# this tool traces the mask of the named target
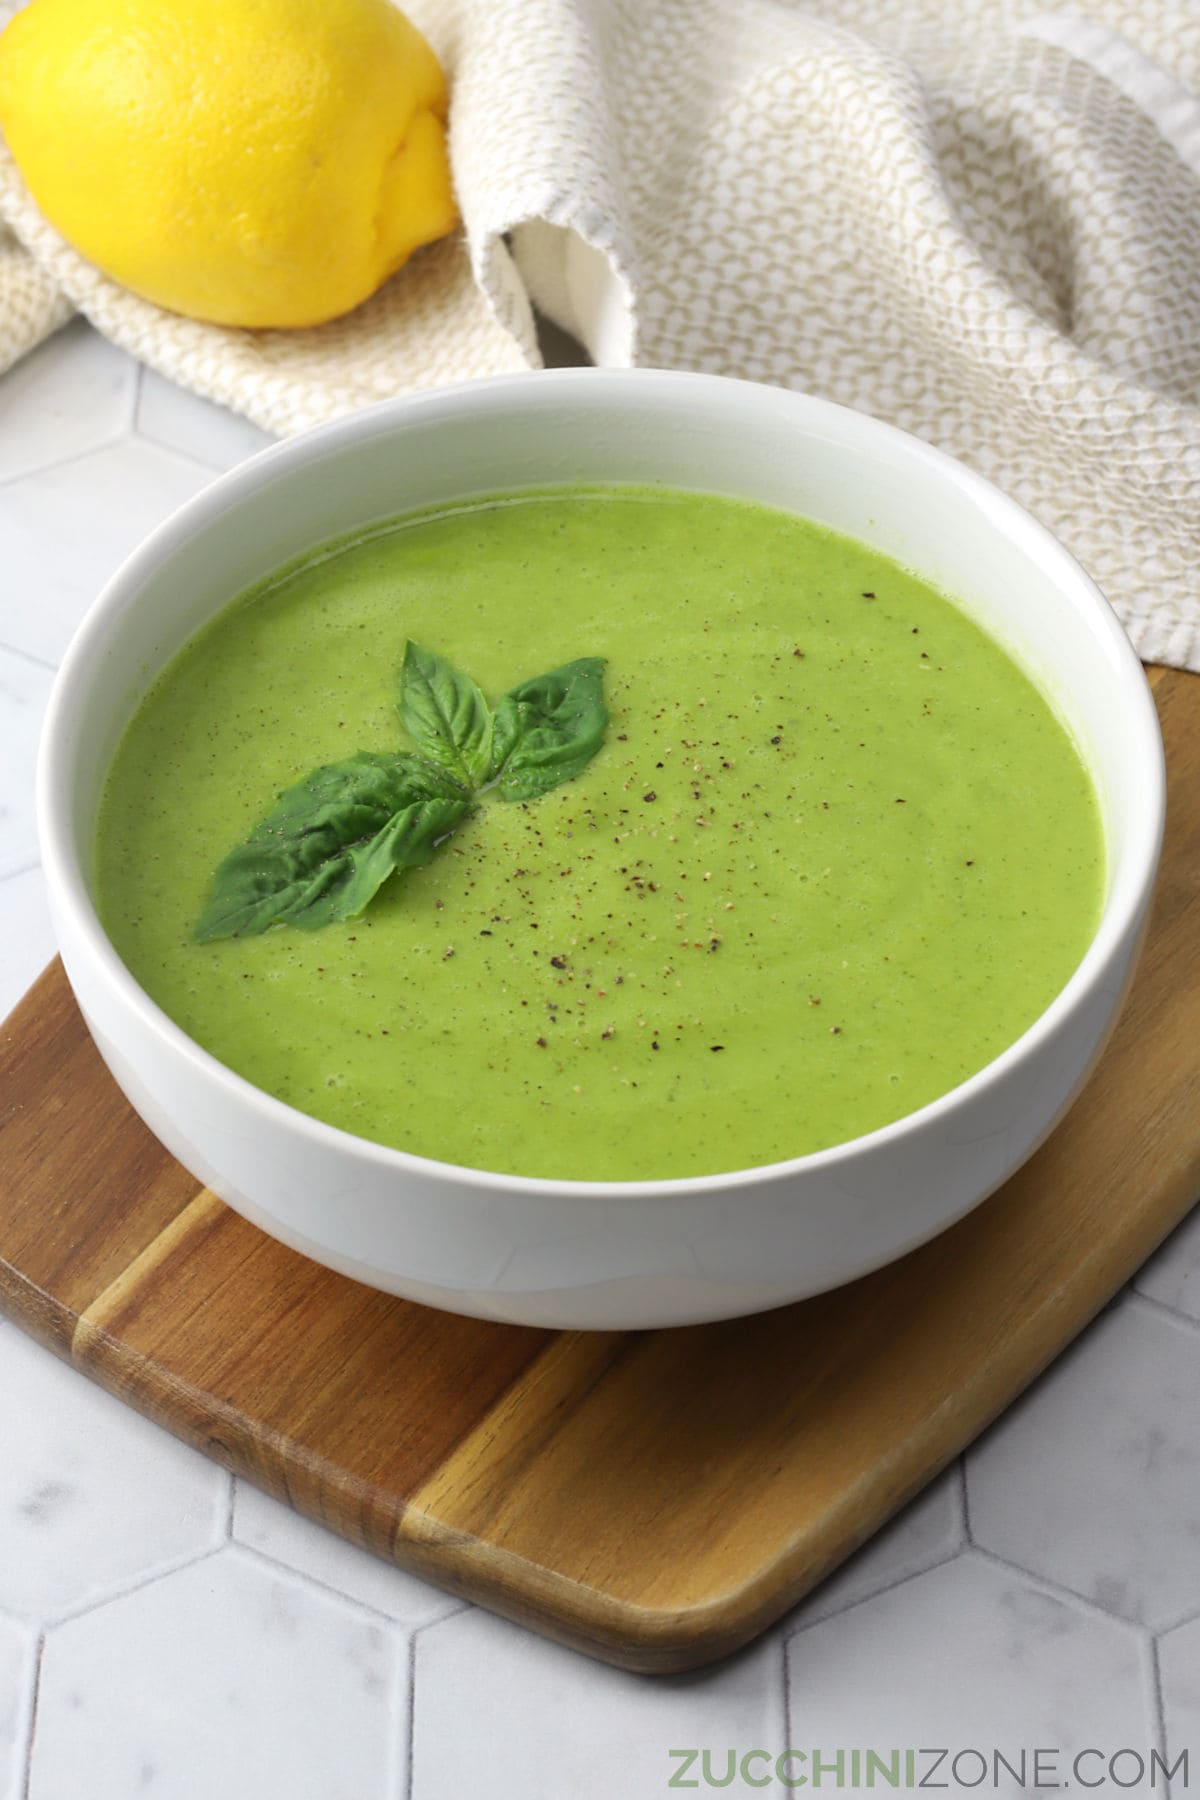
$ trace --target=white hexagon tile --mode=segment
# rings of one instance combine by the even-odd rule
[[[411,1800],[443,1800],[450,1795],[486,1794],[490,1800],[609,1800],[664,1792],[679,1766],[669,1752],[725,1745],[782,1747],[784,1732],[782,1669],[779,1640],[774,1634],[719,1668],[686,1676],[651,1679],[591,1664],[500,1619],[473,1609],[424,1630],[416,1640]]]
[[[224,1542],[231,1478],[200,1454],[180,1444],[8,1324],[0,1334],[0,1611],[42,1621],[70,1614]]]
[[[0,594],[0,643],[56,666],[83,612],[121,562],[156,525],[213,478],[211,469],[163,448],[129,438],[0,485],[0,564],[5,572]]]
[[[1119,1616],[1159,1629],[1200,1608],[1200,1333],[1180,1320],[1128,1298],[1108,1310],[966,1457],[970,1530],[975,1542],[1036,1573],[1047,1576]]]
[[[138,374],[136,364],[78,318],[40,345],[3,378],[3,428],[0,432],[0,482],[60,463],[128,433],[132,423]]]
[[[754,1648],[709,1672],[663,1681],[620,1674],[481,1612],[346,1546],[173,1441],[0,1323],[0,1800],[342,1800],[509,1800],[648,1800],[676,1785],[744,1794],[790,1792],[773,1763],[781,1751],[927,1744],[998,1749],[1151,1746],[1200,1747],[1200,1216],[1147,1265],[1136,1285],[969,1455],[965,1498],[961,1466],[953,1468]],[[53,668],[86,606],[122,556],[173,507],[268,440],[250,425],[141,369],[77,320],[0,381],[0,1010],[5,1013],[53,952],[30,798],[37,731]],[[697,1752],[686,1772],[671,1749]]]
[[[7,1015],[55,953],[55,942],[50,923],[44,882],[40,867],[36,866],[0,880],[0,1019]]]
[[[989,1775],[978,1780],[979,1762],[964,1757],[954,1782],[949,1763],[931,1772],[931,1783],[993,1789],[994,1749],[1014,1763],[1021,1748],[1060,1751],[1063,1778],[1081,1750],[1147,1747],[1154,1741],[1155,1715],[1149,1653],[1139,1634],[1122,1623],[1044,1587],[1021,1573],[968,1553],[794,1636],[788,1642],[789,1744],[808,1752],[845,1750],[847,1783],[854,1772],[849,1751],[888,1753],[893,1746],[984,1752]],[[1000,1770],[999,1792],[1016,1792],[1019,1785]]]
[[[399,1635],[342,1599],[287,1578],[231,1547],[48,1632],[43,1653],[29,1800],[126,1800],[143,1791],[180,1800],[285,1800],[396,1800],[406,1752],[407,1650]]]

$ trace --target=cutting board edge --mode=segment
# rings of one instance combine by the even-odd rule
[[[1063,1305],[1080,1291],[1054,1297],[1060,1316],[1030,1361],[1029,1330],[1010,1340],[1002,1371],[995,1363],[982,1372],[984,1379],[955,1395],[956,1424],[947,1431],[944,1415],[872,1473],[871,1490],[882,1484],[887,1492],[869,1495],[862,1486],[843,1497],[845,1511],[874,1520],[867,1530],[847,1535],[834,1514],[823,1518],[828,1548],[813,1543],[813,1532],[801,1530],[741,1585],[691,1605],[655,1607],[610,1595],[473,1535],[417,1518],[404,1502],[395,1507],[391,1555],[383,1560],[571,1648],[632,1673],[669,1675],[689,1672],[737,1654],[774,1625],[961,1455],[1102,1311],[1145,1258],[1191,1209],[1190,1178],[1180,1180],[1176,1206],[1155,1213],[1154,1242],[1130,1244],[1132,1256],[1109,1271],[1105,1285],[1093,1284],[1083,1305]],[[0,1313],[109,1393],[232,1473],[328,1529],[329,1521],[287,1485],[285,1456],[273,1472],[254,1457],[264,1445],[252,1422],[101,1329],[67,1331],[70,1310],[12,1272],[17,1282],[0,1280]],[[325,1493],[347,1485],[336,1466],[305,1451]],[[184,1394],[195,1396],[195,1416],[207,1415],[207,1429],[188,1430]],[[381,1555],[375,1545],[344,1530],[340,1533],[369,1554]]]

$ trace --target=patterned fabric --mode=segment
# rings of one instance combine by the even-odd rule
[[[1046,13],[1024,0],[818,0],[810,8],[773,0],[411,0],[407,8],[441,53],[453,82],[452,151],[466,234],[421,254],[360,311],[327,327],[290,333],[229,331],[177,318],[127,294],[79,259],[38,214],[7,156],[0,157],[0,346],[3,367],[79,308],[113,339],[169,376],[283,434],[398,392],[537,364],[531,301],[583,341],[596,362],[704,369],[803,388],[885,417],[965,459],[1045,519],[1101,581],[1144,658],[1200,669],[1200,12],[1197,0],[1086,0],[1086,10]]]

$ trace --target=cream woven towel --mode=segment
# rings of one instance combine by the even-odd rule
[[[804,388],[888,418],[966,459],[1042,516],[1097,575],[1144,657],[1200,669],[1200,11],[1195,0],[1083,0],[1079,11],[1048,12],[1022,0],[817,0],[807,9],[781,0],[411,0],[408,9],[442,54],[453,83],[452,152],[467,237],[423,252],[359,313],[316,331],[252,334],[181,321],[124,293],[80,260],[39,217],[8,160],[0,157],[0,215],[16,238],[0,243],[0,367],[80,308],[113,339],[169,376],[285,433],[391,393],[537,364],[530,300],[582,339],[596,361],[706,369]]]

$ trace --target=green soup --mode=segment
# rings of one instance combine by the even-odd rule
[[[406,519],[323,551],[241,597],[188,644],[149,691],[119,748],[104,795],[96,851],[96,887],[103,922],[137,981],[203,1047],[263,1089],[329,1124],[427,1157],[527,1176],[613,1180],[685,1177],[767,1163],[832,1146],[919,1108],[981,1068],[1037,1018],[1071,974],[1094,932],[1103,895],[1104,845],[1094,792],[1073,743],[1044,698],[999,647],[947,599],[885,557],[804,520],[749,504],[667,491],[614,488],[518,494]],[[288,786],[325,761],[403,746],[395,709],[399,664],[408,637],[433,648],[496,697],[523,679],[583,655],[607,658],[608,739],[584,774],[526,807],[491,804],[464,825],[427,868],[394,876],[361,919],[309,932],[279,926],[258,937],[199,945],[191,937],[216,866]]]

